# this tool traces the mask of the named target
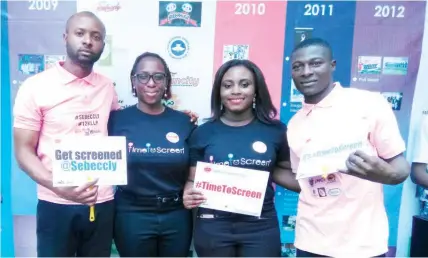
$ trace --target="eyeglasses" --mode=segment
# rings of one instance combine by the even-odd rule
[[[156,73],[152,74],[146,73],[142,73],[140,74],[136,74],[132,77],[138,78],[137,79],[141,84],[145,84],[148,83],[152,78],[154,83],[162,83],[165,81],[166,77],[167,76],[163,73]]]

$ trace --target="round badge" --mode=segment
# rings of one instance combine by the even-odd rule
[[[177,143],[179,141],[179,137],[176,133],[172,132],[170,132],[166,134],[166,138],[169,142],[173,143]]]
[[[255,141],[257,142],[254,142],[252,146],[254,150],[255,151],[259,153],[265,153],[267,150],[267,145],[260,141]]]

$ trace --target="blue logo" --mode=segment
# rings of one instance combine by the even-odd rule
[[[168,46],[168,51],[171,57],[175,58],[176,59],[181,59],[187,56],[189,51],[189,44],[187,40],[183,37],[177,36],[178,37],[174,37],[169,41]]]
[[[383,62],[383,74],[390,75],[407,75],[408,67],[408,57],[384,57]]]

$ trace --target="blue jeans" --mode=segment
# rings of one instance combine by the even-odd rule
[[[209,218],[198,216],[195,223],[194,242],[196,254],[200,257],[280,257],[281,253],[280,232],[277,217],[274,215],[266,218],[248,218],[242,219],[242,217],[217,217]]]
[[[37,253],[38,257],[70,257],[74,256],[85,257],[110,257],[111,251],[113,234],[114,202],[110,201],[95,205],[95,222],[89,222],[89,207],[85,205],[65,205],[39,200],[37,206]]]
[[[192,212],[181,207],[182,199],[168,198],[147,198],[143,200],[128,195],[118,190],[115,197],[116,206],[115,211],[114,240],[120,256],[125,257],[187,257],[190,249],[192,234]]]

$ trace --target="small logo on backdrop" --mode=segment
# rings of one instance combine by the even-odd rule
[[[381,74],[382,58],[381,56],[359,56],[358,59],[358,73],[361,74]]]
[[[175,143],[179,142],[179,138],[178,134],[177,134],[173,132],[170,132],[166,134],[166,138],[169,142],[174,143]]]
[[[290,95],[290,102],[303,102],[304,98],[303,94],[298,91],[295,85],[293,80],[291,80]]]
[[[163,1],[159,1],[159,26],[180,27],[201,27],[202,2],[191,2]]]
[[[407,75],[408,67],[408,57],[384,57],[383,59],[383,63],[382,72],[384,75]]]
[[[224,63],[231,60],[237,59],[241,60],[250,58],[249,57],[249,45],[224,45],[223,48],[223,63]]]
[[[104,1],[100,1],[97,3],[96,10],[100,12],[110,12],[117,11],[121,8],[119,0],[102,0]]]
[[[100,66],[111,66],[112,64],[112,37],[111,35],[107,35],[104,40],[105,44],[103,52],[98,62],[96,63]]]
[[[253,150],[257,152],[262,154],[266,152],[267,151],[267,147],[266,144],[260,141],[257,141],[252,144],[252,146]]]
[[[403,93],[399,92],[383,92],[381,93],[384,97],[390,104],[392,109],[395,110],[400,110],[403,96]]]
[[[44,62],[45,70],[46,70],[54,66],[55,66],[56,63],[61,61],[65,61],[66,56],[64,55],[45,55],[44,58]]]
[[[177,73],[171,72],[172,76],[172,84],[170,84],[174,87],[197,87],[199,84],[199,78],[188,76],[177,76]]]
[[[178,36],[176,36],[171,39],[168,44],[168,52],[170,55],[172,57],[176,59],[181,59],[187,56],[189,51],[189,45],[188,41],[184,37]]]
[[[164,105],[173,109],[179,109],[179,107],[181,103],[181,102],[176,94],[172,94],[171,98],[167,100],[163,100],[163,103]]]
[[[18,70],[24,74],[27,75],[33,75],[38,73],[44,71],[44,66],[45,62],[44,59],[44,55],[28,54],[19,54],[18,57]]]

